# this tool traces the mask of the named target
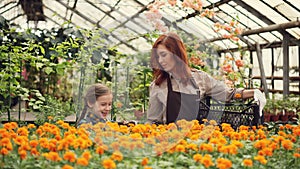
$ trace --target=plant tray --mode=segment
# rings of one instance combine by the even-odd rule
[[[238,129],[241,125],[248,126],[257,126],[263,123],[263,117],[264,116],[260,117],[259,112],[259,106],[257,103],[253,103],[253,101],[245,102],[233,102],[227,103],[217,101],[211,98],[208,98],[204,101],[200,101],[200,110],[197,119],[201,122],[199,123],[203,123],[203,119],[207,119],[208,121],[213,120],[215,120],[220,126],[222,123],[226,123],[230,124],[233,129]]]

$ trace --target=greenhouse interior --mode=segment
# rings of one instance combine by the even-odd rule
[[[0,168],[59,168],[66,169],[99,168],[111,169],[116,168],[154,169],[159,168],[204,168],[218,169],[241,168],[287,168],[295,169],[300,167],[300,0],[294,0],[45,0],[0,0],[0,153]]]

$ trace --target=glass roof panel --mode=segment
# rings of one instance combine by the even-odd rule
[[[298,0],[287,0],[285,1],[291,4],[298,9],[299,12],[300,6],[300,1]]]
[[[287,29],[287,31],[295,37],[297,38],[295,39],[300,39],[300,28],[290,28],[292,29]]]
[[[293,8],[286,4],[281,4],[276,7],[278,10],[279,11],[283,14],[288,18],[291,20],[297,20],[298,17],[299,19],[300,13],[300,12],[297,11]]]
[[[250,6],[254,8],[255,9],[257,9],[257,11],[263,11],[263,13],[261,13],[275,23],[285,23],[289,21],[283,17],[275,11],[274,10],[270,8],[262,2],[258,0],[242,0]]]
[[[245,14],[243,16],[247,17],[245,18],[247,19],[241,19],[243,18],[239,19],[245,24],[252,29],[256,29],[262,27],[268,26],[267,24],[260,19],[256,17],[256,16],[249,12],[244,8],[240,6],[237,6],[236,9],[241,12]],[[240,15],[239,17],[241,17]]]

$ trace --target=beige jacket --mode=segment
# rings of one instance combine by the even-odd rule
[[[233,97],[236,92],[241,92],[243,89],[233,89],[226,86],[224,82],[216,80],[205,72],[201,71],[195,71],[197,72],[192,72],[192,76],[199,88],[200,92],[200,99],[202,99],[206,96],[210,96],[215,99],[221,101],[230,101]],[[160,86],[156,85],[153,81],[150,86],[150,94],[149,105],[147,113],[147,123],[158,122],[162,123],[166,123],[166,107],[168,91],[167,84],[167,80],[165,80]],[[172,87],[174,91],[190,94],[198,94],[194,87],[190,84],[185,86],[177,80],[173,78],[171,78]]]

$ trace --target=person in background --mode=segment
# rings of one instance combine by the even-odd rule
[[[86,94],[84,98],[84,107],[80,117],[77,121],[77,126],[79,126],[84,123],[89,123],[93,125],[94,125],[99,122],[105,122],[109,120],[108,115],[109,115],[112,108],[113,96],[110,89],[106,86],[102,84],[98,83],[92,85],[87,89]]]
[[[150,86],[150,91],[149,106],[147,112],[147,123],[159,123],[166,124],[174,122],[180,119],[191,120],[196,120],[199,109],[199,101],[207,96],[210,96],[215,99],[221,101],[229,101],[233,99],[244,99],[256,97],[260,97],[260,112],[267,101],[264,96],[258,89],[243,89],[229,88],[222,82],[215,79],[203,71],[191,69],[188,65],[188,58],[185,46],[180,37],[175,33],[168,33],[160,36],[158,38],[153,45],[150,60],[154,79]]]

